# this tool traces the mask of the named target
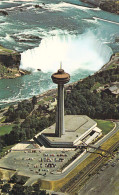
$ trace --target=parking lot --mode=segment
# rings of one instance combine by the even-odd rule
[[[52,175],[57,172],[59,172],[60,168],[69,160],[75,155],[75,151],[71,150],[43,150],[37,149],[39,150],[30,150],[16,151],[12,151],[8,153],[5,157],[0,160],[0,167],[2,167],[17,170],[20,174],[31,177],[31,176],[36,175],[40,175],[38,176],[44,177]]]

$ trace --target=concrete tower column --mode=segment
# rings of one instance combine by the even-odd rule
[[[64,121],[64,85],[63,84],[59,84],[58,87],[58,109],[57,116],[58,114],[57,119],[58,119],[57,122],[59,124],[56,124],[57,129],[56,127],[56,132],[57,136],[59,133],[59,137],[61,137],[61,135],[65,134]]]

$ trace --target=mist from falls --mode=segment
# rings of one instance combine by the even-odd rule
[[[34,71],[38,69],[41,69],[44,73],[58,71],[56,70],[60,68],[60,63],[61,61],[63,65],[63,69],[71,74],[72,73],[79,69],[84,69],[96,71],[100,69],[103,65],[109,61],[110,57],[113,53],[111,48],[105,44],[100,40],[90,31],[89,31],[85,33],[77,36],[75,35],[60,35],[52,36],[42,39],[41,43],[40,43],[39,47],[25,51],[21,54],[21,63],[20,68],[24,69],[29,70],[29,69]]]

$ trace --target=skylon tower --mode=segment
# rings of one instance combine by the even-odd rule
[[[55,84],[58,84],[58,90],[57,105],[56,123],[55,135],[59,137],[60,137],[65,134],[64,119],[64,84],[68,83],[70,79],[70,75],[68,73],[64,72],[64,71],[61,67],[58,71],[51,76],[52,80]]]
[[[94,141],[99,137],[102,135],[102,131],[97,127],[97,123],[96,122],[85,115],[65,115],[64,117],[64,84],[68,83],[70,79],[70,75],[63,70],[61,66],[60,69],[55,73],[51,76],[53,82],[58,85],[58,89],[57,106],[56,123],[45,129],[33,138],[40,146],[43,146],[47,148],[75,148],[81,144],[81,145],[84,143],[88,144]],[[65,123],[65,128],[64,126]]]

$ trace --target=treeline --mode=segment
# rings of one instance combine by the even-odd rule
[[[2,191],[0,191],[4,194],[15,195],[47,195],[45,194],[49,195],[50,194],[45,192],[47,191],[44,190],[39,189],[41,188],[41,182],[38,180],[39,181],[31,186],[24,186],[24,185],[26,182],[28,178],[24,177],[25,176],[20,176],[16,174],[8,181],[8,183],[3,184],[5,185],[0,185],[0,187]],[[2,180],[0,180],[0,184],[2,184]]]
[[[0,136],[0,145],[1,151],[3,147],[10,145],[12,145],[19,142],[33,138],[35,134],[36,134],[52,124],[55,120],[55,116],[54,114],[50,114],[52,115],[47,118],[46,117],[38,118],[34,117],[36,116],[32,116],[28,118],[19,126],[20,125],[15,125],[12,129],[12,131],[8,134],[6,134],[2,136]]]
[[[13,188],[11,190],[11,187],[9,183],[7,183],[3,185],[2,188],[2,192],[3,194],[16,195],[49,195],[49,193],[45,193],[47,192],[45,190],[41,190],[36,188],[36,190],[34,187],[30,186],[25,186],[18,184],[14,184]]]
[[[6,121],[4,122],[12,122],[14,121],[19,122],[20,119],[25,119],[34,108],[34,107],[37,102],[37,100],[36,96],[33,96],[32,101],[26,100],[23,101],[18,103],[17,109],[14,109],[16,108],[12,105],[11,105],[5,115],[6,115]]]
[[[50,112],[48,116],[49,117],[41,116],[41,106],[39,106],[36,112],[29,116],[28,116],[33,109],[33,105],[35,105],[36,102],[37,104],[37,101],[33,104],[34,103],[25,100],[24,102],[18,103],[18,108],[16,109],[12,106],[10,106],[6,115],[7,121],[13,121],[15,120],[16,122],[16,118],[15,113],[22,113],[22,111],[30,113],[26,115],[24,120],[20,125],[20,123],[13,126],[12,131],[8,134],[6,134],[2,136],[0,136],[0,151],[2,151],[2,148],[7,146],[10,145],[21,142],[21,141],[28,140],[34,137],[34,135],[38,133],[47,127],[51,125],[55,122],[55,114],[54,112]],[[23,115],[19,115],[19,117],[21,116]]]
[[[108,84],[112,82],[119,81],[119,68],[115,68],[117,69],[112,69],[100,72],[88,77],[81,82],[78,82],[78,83],[71,92],[71,93],[66,96],[65,99],[65,106],[66,114],[71,114],[75,115],[76,114],[87,115],[92,118],[105,119],[118,119],[119,117],[119,97],[117,98],[112,95],[107,94],[105,91],[98,92],[95,90],[92,91],[92,90],[96,83],[100,84],[101,85],[99,86]]]

